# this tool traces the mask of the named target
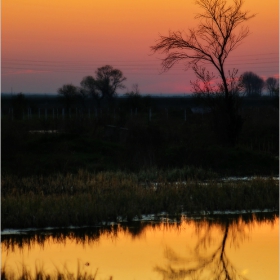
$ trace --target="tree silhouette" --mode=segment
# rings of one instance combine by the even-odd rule
[[[247,96],[261,96],[262,90],[265,85],[265,83],[263,79],[256,74],[252,72],[246,72],[242,74],[241,78],[241,82],[244,88],[244,90]]]
[[[194,71],[198,80],[203,84],[205,81],[205,75],[207,72],[204,66],[206,64],[212,65],[218,74],[219,80],[216,88],[210,87],[206,88],[200,87],[195,88],[195,94],[216,93],[221,93],[223,96],[227,114],[227,128],[224,128],[229,132],[227,141],[232,144],[235,144],[236,132],[236,126],[240,125],[239,121],[236,115],[235,99],[238,87],[232,88],[232,82],[236,77],[237,71],[234,69],[226,74],[225,67],[226,60],[231,52],[239,46],[242,40],[248,36],[249,32],[248,27],[242,26],[237,32],[237,29],[240,25],[255,16],[250,14],[246,11],[241,11],[245,0],[233,0],[232,5],[226,3],[229,1],[221,0],[197,0],[196,3],[203,11],[195,16],[199,21],[197,29],[189,29],[189,34],[179,31],[173,32],[169,32],[169,36],[161,36],[156,44],[151,47],[152,51],[157,52],[161,52],[166,55],[162,62],[163,71],[167,71],[175,64],[180,61],[186,61],[187,68],[191,67]],[[211,78],[213,81],[214,75],[209,74]]]
[[[276,91],[277,87],[279,92],[279,83],[277,79],[273,77],[270,77],[266,79],[265,84],[267,89],[268,89],[270,96],[273,96],[273,93]]]
[[[122,89],[126,87],[122,84],[126,79],[123,75],[123,74],[119,69],[115,69],[111,66],[110,65],[106,65],[97,69],[96,74],[95,83],[97,90],[99,90],[102,94],[102,98],[110,100],[116,93],[117,89]]]
[[[122,89],[126,87],[122,83],[127,79],[123,75],[122,71],[118,69],[114,69],[111,65],[105,65],[105,66],[98,68],[95,73],[95,77],[89,76],[85,76],[81,82],[81,94],[85,94],[94,99],[98,107],[99,107],[101,99],[107,101],[105,102],[110,102],[117,93],[117,89]]]
[[[102,97],[102,93],[101,92],[97,90],[96,85],[95,79],[91,76],[87,76],[85,77],[84,77],[80,84],[81,85],[81,89],[80,91],[83,96],[91,98],[99,109],[100,106],[100,101]]]
[[[67,109],[68,109],[72,106],[71,105],[75,104],[76,101],[79,95],[79,91],[77,87],[71,84],[66,84],[59,88],[57,93],[63,97],[66,108]]]

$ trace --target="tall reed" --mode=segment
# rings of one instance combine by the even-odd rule
[[[132,220],[146,214],[155,214],[165,211],[172,215],[181,215],[182,212],[197,213],[204,211],[211,213],[218,210],[225,211],[245,210],[249,212],[255,209],[278,211],[279,195],[278,181],[272,178],[268,179],[257,178],[250,181],[220,181],[216,180],[202,181],[184,175],[184,171],[176,171],[172,181],[168,179],[170,175],[162,172],[134,174],[119,172],[107,172],[91,173],[81,169],[77,174],[59,174],[48,176],[35,176],[23,178],[12,176],[2,176],[2,194],[1,199],[2,229],[9,228],[43,227],[52,226],[58,227],[73,226],[85,226],[96,225],[108,221]],[[178,181],[174,181],[177,176]]]

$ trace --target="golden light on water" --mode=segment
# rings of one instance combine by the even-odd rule
[[[36,243],[25,246],[21,251],[17,246],[14,252],[6,250],[2,243],[2,264],[8,269],[12,268],[18,271],[22,264],[33,270],[36,263],[38,268],[42,267],[48,273],[58,270],[64,272],[65,268],[75,274],[78,266],[81,271],[94,274],[97,269],[97,279],[108,279],[112,276],[115,279],[162,279],[162,273],[170,268],[187,270],[189,264],[197,265],[196,253],[195,248],[199,248],[200,256],[206,258],[217,251],[219,257],[211,263],[206,265],[206,268],[218,265],[220,257],[224,260],[230,270],[234,269],[238,274],[254,280],[269,279],[278,279],[278,254],[279,242],[278,238],[279,228],[279,219],[277,218],[274,223],[254,223],[249,225],[243,224],[229,225],[228,228],[220,225],[198,224],[192,221],[184,221],[180,226],[170,225],[163,225],[156,227],[148,226],[144,228],[140,235],[132,235],[128,229],[119,229],[117,233],[104,233],[95,241],[86,240],[82,242],[69,237],[65,238],[62,243],[54,242],[50,237],[43,246]],[[226,235],[225,251],[220,251],[219,246]],[[201,242],[208,241],[202,246]],[[210,272],[205,270],[205,275]]]

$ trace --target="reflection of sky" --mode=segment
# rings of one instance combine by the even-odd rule
[[[159,55],[151,55],[150,46],[154,44],[159,35],[167,35],[169,31],[184,30],[195,27],[194,15],[199,11],[192,1],[173,1],[147,0],[139,1],[117,0],[99,1],[85,0],[81,1],[73,0],[66,1],[16,0],[11,1],[5,0],[2,4],[2,32],[1,36],[2,60],[2,92],[10,92],[12,87],[14,92],[56,93],[57,89],[66,83],[72,83],[78,85],[84,76],[93,74],[96,69],[106,64],[110,64],[117,68],[121,69],[127,78],[126,84],[130,90],[133,83],[138,83],[142,93],[174,93],[191,91],[189,81],[194,79],[192,71],[184,72],[181,65],[162,75],[158,75],[160,68]],[[248,22],[251,34],[232,54],[227,64],[231,68],[238,68],[241,74],[245,71],[253,71],[264,78],[278,74],[279,70],[278,61],[279,38],[278,15],[278,0],[270,0],[268,5],[266,1],[246,0],[243,8],[257,14],[255,18]]]
[[[232,250],[228,250],[228,256],[237,269],[240,269],[243,275],[250,279],[278,279],[279,269],[279,221],[278,218],[276,222],[273,226],[269,224],[263,224],[259,227],[257,226],[252,228],[252,230],[248,236],[248,239],[243,242],[240,242],[240,244],[237,248]]]
[[[165,227],[163,226],[155,228],[147,226],[140,235],[134,238],[122,229],[117,236],[105,234],[101,235],[98,241],[82,244],[68,238],[64,243],[54,243],[50,241],[46,242],[43,248],[37,245],[28,250],[26,247],[21,254],[17,249],[14,253],[2,251],[2,264],[6,263],[6,267],[19,266],[23,262],[33,268],[36,260],[39,268],[43,264],[45,271],[52,271],[55,265],[61,270],[66,263],[70,271],[76,272],[77,263],[79,260],[81,270],[94,273],[98,267],[97,279],[107,279],[111,276],[115,279],[161,279],[161,276],[153,269],[157,266],[163,267],[171,263],[165,258],[164,253],[168,247],[177,257],[177,262],[176,267],[184,266],[184,260],[189,259],[198,239],[197,238],[195,226],[194,222],[187,223],[183,222],[180,227],[173,226]],[[279,219],[277,218],[273,226],[269,223],[253,224],[245,225],[243,228],[244,232],[243,239],[233,243],[230,237],[234,231],[229,228],[229,237],[226,247],[226,253],[228,258],[238,272],[249,279],[259,280],[264,279],[278,279],[278,245]],[[220,227],[214,226],[210,229],[214,238],[207,252],[213,251],[222,239],[222,231]],[[203,226],[200,231],[201,236],[206,229]],[[89,266],[84,265],[88,262]]]

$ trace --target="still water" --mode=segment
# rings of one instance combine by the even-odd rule
[[[33,232],[9,235],[2,234],[2,268],[19,273],[23,265],[34,274],[36,268],[50,274],[57,271],[77,274],[77,271],[93,275],[97,272],[96,279],[122,279],[222,279],[249,279],[260,280],[267,279],[274,280],[278,279],[279,267],[279,219],[278,214],[254,215],[184,218],[179,221],[142,222],[79,230]]]

